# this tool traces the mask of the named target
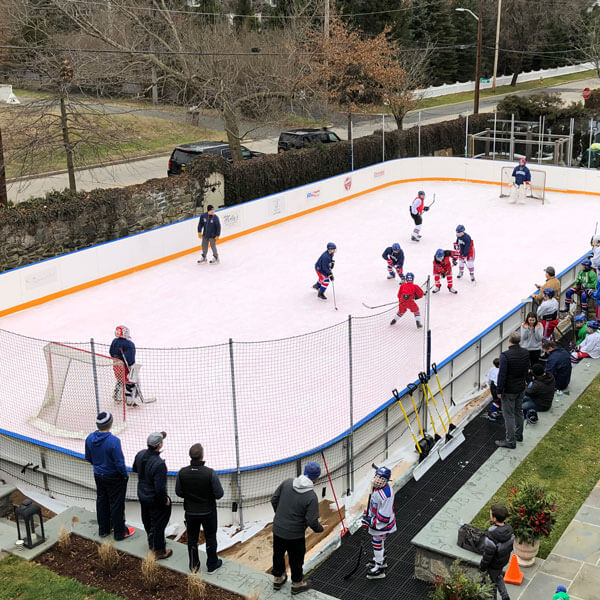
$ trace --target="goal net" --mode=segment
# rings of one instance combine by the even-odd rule
[[[119,373],[122,364],[119,360],[84,349],[55,342],[48,342],[43,349],[46,363],[48,380],[45,396],[41,408],[31,420],[32,425],[55,436],[83,439],[96,428],[95,422],[98,412],[109,411],[113,414],[112,433],[117,433],[125,428],[126,418],[124,387],[118,383],[115,372]]]
[[[528,191],[528,197],[531,197],[542,200],[542,205],[545,199],[546,179],[546,175],[545,171],[538,169],[530,169],[531,175],[531,184]],[[511,195],[512,185],[513,185],[512,174],[514,167],[504,166],[501,171],[501,190],[500,197],[507,197]]]

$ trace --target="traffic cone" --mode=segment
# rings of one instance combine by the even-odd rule
[[[521,585],[524,577],[523,573],[520,570],[517,557],[515,554],[512,554],[510,559],[509,566],[504,576],[505,583],[516,585]]]

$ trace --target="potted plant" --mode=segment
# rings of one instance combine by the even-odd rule
[[[507,488],[508,492],[507,508],[509,512],[508,521],[513,528],[515,538],[514,551],[517,556],[520,565],[525,567],[533,565],[539,548],[541,538],[550,534],[556,521],[555,513],[558,509],[555,496],[546,492],[544,488],[533,482],[525,482],[521,485]]]
[[[451,565],[448,577],[436,577],[434,580],[435,589],[429,595],[430,600],[492,600],[493,596],[494,585],[490,582],[486,584],[485,579],[477,581],[469,577],[460,564],[458,559]],[[482,579],[485,576],[481,574]]]

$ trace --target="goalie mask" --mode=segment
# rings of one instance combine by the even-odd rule
[[[391,476],[391,471],[386,467],[380,467],[375,471],[375,476],[373,480],[373,487],[376,489],[380,489],[386,486]]]
[[[115,332],[115,337],[129,339],[130,337],[130,332],[128,327],[123,325],[120,325],[116,327]]]

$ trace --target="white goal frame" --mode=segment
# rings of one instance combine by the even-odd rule
[[[531,175],[531,184],[528,188],[527,196],[541,200],[543,205],[545,202],[546,180],[546,172],[540,169],[530,169]],[[500,185],[501,185],[500,197],[510,197],[513,183],[512,180],[512,174],[514,167],[510,166],[503,166],[501,169]]]
[[[47,386],[44,399],[39,409],[30,420],[30,424],[43,431],[61,437],[83,439],[94,429],[98,405],[101,410],[110,410],[114,418],[112,433],[119,433],[125,429],[127,412],[125,394],[125,385],[121,386],[120,399],[116,402],[112,394],[117,381],[113,367],[117,365],[125,366],[120,360],[85,349],[57,342],[48,342],[43,349],[47,372]],[[76,403],[76,417],[88,417],[84,427],[78,428],[77,418],[66,419],[74,424],[71,429],[57,424],[62,402]],[[77,393],[81,388],[81,396],[69,399],[63,398],[68,385],[74,387]],[[101,379],[103,389],[99,389],[99,378]]]

